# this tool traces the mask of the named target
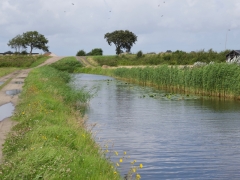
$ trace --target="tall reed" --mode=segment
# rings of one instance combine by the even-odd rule
[[[156,86],[160,88],[165,88],[171,90],[175,90],[192,93],[204,95],[209,95],[213,96],[226,97],[239,98],[240,94],[240,67],[234,64],[218,63],[210,64],[206,66],[198,68],[186,68],[182,69],[175,67],[169,67],[165,65],[154,68],[150,67],[142,68],[133,68],[129,69],[125,68],[118,68],[113,71],[114,76],[127,79],[133,82],[136,82],[144,85],[148,84]]]

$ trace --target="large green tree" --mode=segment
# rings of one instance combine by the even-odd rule
[[[43,36],[45,35],[40,34],[36,31],[29,31],[22,34],[23,35],[18,35],[9,41],[8,46],[15,49],[18,52],[20,52],[21,47],[22,48],[26,49],[28,46],[30,49],[30,54],[32,54],[32,50],[35,49],[40,49],[47,53],[48,49],[48,46],[46,45],[48,42],[48,40]]]
[[[111,46],[112,43],[115,44],[116,48],[116,54],[119,54],[123,52],[123,48],[124,50],[125,48],[126,52],[130,52],[133,45],[137,40],[137,36],[133,33],[131,31],[125,30],[117,30],[111,33],[106,33],[104,37],[107,41],[110,46]]]
[[[33,49],[40,49],[44,51],[45,52],[49,51],[48,50],[48,46],[45,45],[49,42],[48,41],[44,36],[45,35],[40,34],[36,31],[29,31],[25,33],[24,32],[22,36],[24,41],[24,45],[27,47],[28,45],[30,48],[30,54],[31,54]]]

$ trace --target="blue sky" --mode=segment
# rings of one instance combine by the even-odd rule
[[[54,53],[60,56],[66,56],[75,55],[77,51],[82,49],[88,52],[95,48],[102,48],[104,55],[115,55],[115,45],[109,46],[104,38],[104,34],[118,30],[129,30],[138,36],[138,40],[131,49],[134,54],[141,49],[144,53],[151,52],[164,52],[167,50],[179,50],[188,51],[208,50],[211,48],[216,51],[221,51],[226,49],[240,49],[239,41],[240,35],[240,1],[238,0],[170,0],[71,0],[64,1],[54,0],[39,0],[35,1],[29,0],[0,0],[0,52],[11,50],[7,45],[8,41],[17,35],[27,31],[37,31],[45,36],[49,41],[49,50]],[[40,50],[35,50],[32,52],[43,52]]]

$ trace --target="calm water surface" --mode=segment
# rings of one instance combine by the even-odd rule
[[[84,87],[96,95],[91,99],[87,114],[89,124],[97,123],[97,125],[93,130],[96,134],[96,141],[102,145],[103,150],[108,143],[108,149],[112,152],[107,154],[114,163],[118,162],[119,158],[124,156],[124,161],[118,169],[123,177],[131,167],[130,161],[136,160],[136,167],[141,163],[145,166],[137,171],[143,179],[240,179],[240,103],[232,101],[223,101],[193,97],[179,95],[177,94],[173,95],[165,92],[125,83],[106,76],[77,74],[74,82],[76,87],[80,88]],[[118,156],[114,155],[114,151],[119,152]],[[122,155],[124,151],[128,152],[126,156]]]

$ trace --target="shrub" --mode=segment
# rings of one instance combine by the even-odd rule
[[[137,58],[141,58],[143,55],[142,51],[140,51],[142,50],[138,51],[136,55],[137,55]]]
[[[86,54],[89,56],[94,56],[103,55],[103,50],[100,48],[94,48],[96,49],[92,49],[92,51]]]
[[[26,50],[23,50],[21,53],[21,54],[26,55],[28,54]]]
[[[86,52],[83,50],[79,50],[76,55],[77,56],[86,56]]]

